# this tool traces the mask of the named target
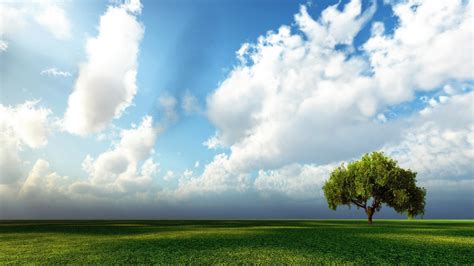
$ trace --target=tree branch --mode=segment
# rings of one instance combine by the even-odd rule
[[[355,202],[356,200],[359,204],[363,205],[363,208],[366,208],[367,206],[367,201],[357,200],[356,198]]]
[[[360,202],[355,200],[351,200],[351,202],[360,207],[365,209],[367,207],[365,206]]]
[[[375,197],[373,204],[372,203],[372,208],[375,209],[379,207],[380,203],[380,199],[376,198]]]

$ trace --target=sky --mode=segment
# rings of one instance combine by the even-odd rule
[[[427,200],[424,218],[474,218],[474,3],[466,0],[373,0],[307,1],[285,0],[210,0],[18,1],[0,0],[0,219],[179,219],[270,218],[287,219],[364,218],[364,211],[343,206],[334,211],[328,209],[322,187],[332,169],[372,151],[381,151],[398,161],[401,166],[417,172],[417,183],[427,189]],[[405,218],[384,205],[375,218]]]

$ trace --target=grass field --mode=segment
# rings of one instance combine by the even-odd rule
[[[0,264],[16,263],[25,264],[37,263],[50,264],[78,263],[82,264],[113,263],[127,264],[134,263],[269,263],[354,263],[358,264],[401,263],[427,263],[474,264],[474,220],[440,220],[399,221],[391,220],[376,220],[370,227],[364,220],[320,220],[278,221],[262,220],[260,221],[6,221],[0,222]]]

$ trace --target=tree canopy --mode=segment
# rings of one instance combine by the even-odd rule
[[[380,211],[382,204],[389,206],[399,213],[406,213],[411,218],[424,213],[426,189],[416,186],[416,172],[399,167],[397,162],[380,152],[372,152],[374,153],[364,155],[360,160],[350,162],[346,166],[343,164],[332,171],[329,178],[324,184],[323,189],[329,208],[336,210],[338,205],[354,205],[358,208],[363,208],[367,214],[369,224],[372,224],[372,217],[375,212]]]

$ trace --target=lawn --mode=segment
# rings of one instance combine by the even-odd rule
[[[268,264],[287,263],[340,263],[373,264],[386,263],[437,264],[441,263],[460,264],[474,264],[474,220],[418,220],[414,221],[396,220],[375,220],[375,224],[368,226],[364,220],[287,220],[229,221],[220,221],[6,221],[0,222],[0,264],[19,263],[63,264],[67,263],[86,264],[175,263],[263,263]]]

